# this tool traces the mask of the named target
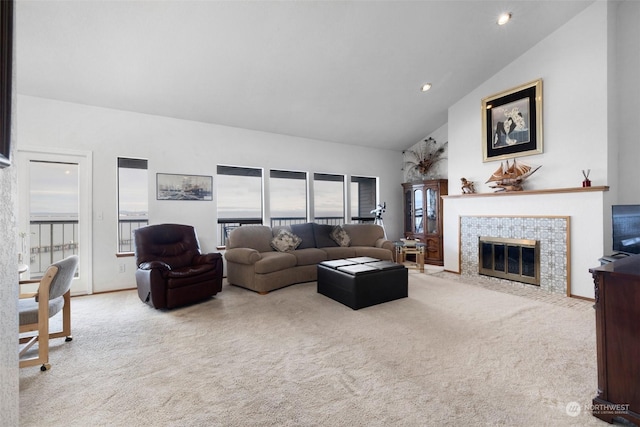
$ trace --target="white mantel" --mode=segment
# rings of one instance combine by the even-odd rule
[[[570,217],[570,253],[571,295],[588,298],[594,298],[592,277],[588,269],[598,265],[598,259],[606,253],[605,236],[605,225],[610,223],[610,217],[604,214],[608,206],[606,199],[607,187],[587,187],[500,193],[489,193],[443,196],[444,202],[444,268],[449,271],[460,273],[460,216],[502,216],[507,217],[530,216],[557,216]]]

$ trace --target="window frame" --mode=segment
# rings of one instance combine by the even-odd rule
[[[371,222],[375,220],[375,213],[371,213],[371,211],[376,209],[379,203],[378,200],[378,187],[379,177],[372,177],[353,175],[350,178],[351,190],[353,189],[353,184],[359,184],[357,194],[351,191],[351,202],[350,208],[352,209],[351,215],[351,222]],[[365,191],[372,196],[372,205],[369,207],[362,208],[361,201],[365,192],[363,189],[362,184],[370,184],[371,188]],[[353,213],[354,200],[357,200],[358,211]]]
[[[259,225],[264,223],[265,213],[265,197],[264,168],[258,167],[216,164],[216,217],[218,232],[218,249],[224,249],[228,235],[233,228],[247,224]],[[259,217],[249,217],[245,218],[239,217],[221,217],[220,214],[220,175],[255,177],[260,178],[260,212]]]
[[[319,173],[317,172],[313,174],[313,212],[310,212],[314,222],[333,225],[337,225],[346,221],[347,213],[347,209],[346,196],[347,192],[346,185],[346,175],[342,174]],[[317,200],[316,181],[339,182],[342,184],[341,205],[342,212],[341,217],[335,217],[331,216],[323,217],[324,216],[316,217],[317,207]],[[321,222],[317,219],[321,217]]]
[[[293,223],[307,222],[310,216],[309,203],[309,198],[308,173],[303,171],[295,171],[280,169],[269,169],[269,192],[268,196],[269,204],[269,210],[268,214],[270,219],[271,226],[289,225]],[[299,180],[304,182],[304,215],[299,217],[273,217],[273,179],[282,179]]]
[[[117,227],[116,247],[117,245],[116,256],[120,257],[134,256],[135,252],[134,248],[133,235],[134,228],[129,225],[129,233],[131,237],[129,245],[130,249],[129,251],[122,250],[123,235],[122,232],[123,230],[121,216],[121,169],[141,169],[147,171],[147,181],[144,189],[146,193],[147,211],[146,220],[136,222],[140,223],[135,229],[148,225],[149,221],[149,194],[148,159],[129,157],[117,157],[117,168],[116,177],[117,183],[116,187],[117,189],[116,193],[117,199],[116,207]],[[126,221],[132,223],[137,221]],[[139,225],[143,223],[145,225]]]

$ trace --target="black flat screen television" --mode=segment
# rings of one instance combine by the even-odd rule
[[[613,250],[618,252],[630,254],[640,254],[640,205],[612,205],[612,226]]]

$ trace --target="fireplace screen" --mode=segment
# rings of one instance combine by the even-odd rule
[[[479,274],[517,281],[540,286],[540,268],[539,261],[540,255],[539,242],[535,240],[488,237],[479,237]]]

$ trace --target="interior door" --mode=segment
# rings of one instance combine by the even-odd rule
[[[21,277],[35,279],[40,278],[49,265],[75,253],[79,258],[78,271],[72,283],[71,291],[73,295],[91,293],[91,194],[91,163],[90,154],[74,153],[56,153],[33,150],[19,150],[17,158],[19,170],[18,175],[19,203],[18,220],[20,237],[19,246],[19,259],[30,268]]]

